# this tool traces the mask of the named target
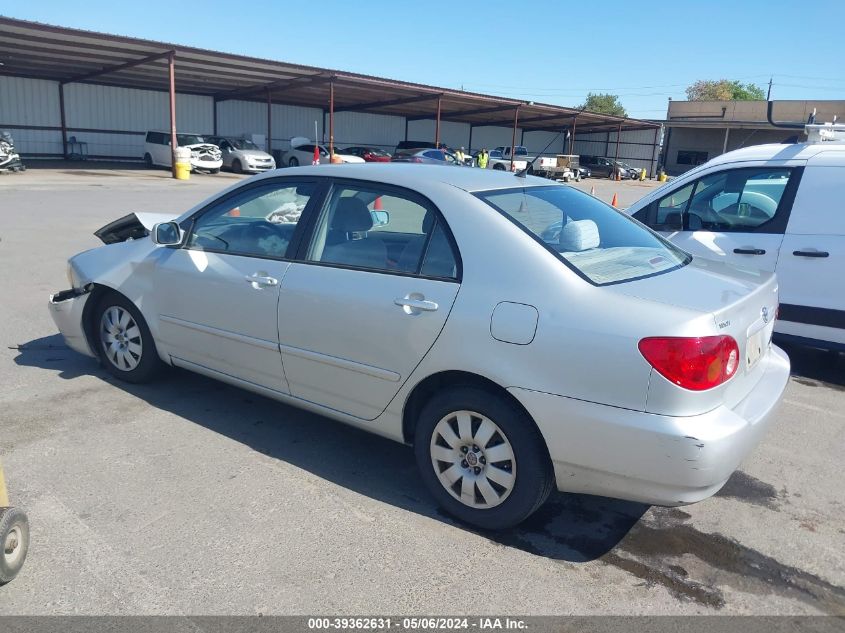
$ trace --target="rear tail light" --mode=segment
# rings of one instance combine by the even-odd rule
[[[731,336],[685,337],[653,337],[642,339],[638,345],[639,351],[655,370],[673,383],[686,389],[700,391],[713,388],[729,380],[736,372],[739,365],[739,350],[736,342]]]

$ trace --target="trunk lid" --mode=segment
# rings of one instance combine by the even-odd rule
[[[764,363],[761,362],[769,352],[778,304],[778,282],[773,273],[743,268],[713,260],[695,258],[687,266],[671,272],[608,287],[615,292],[653,302],[663,303],[711,315],[713,320],[713,330],[696,334],[700,336],[717,335],[729,335],[735,339],[739,348],[739,367],[735,375],[723,385],[712,389],[723,394],[723,404],[731,408],[739,403],[753,388],[762,376]],[[653,332],[654,336],[690,335],[670,332]],[[684,324],[679,324],[679,333]]]

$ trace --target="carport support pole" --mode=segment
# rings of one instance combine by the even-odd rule
[[[272,154],[272,126],[271,122],[272,104],[271,92],[269,88],[267,90],[267,153]]]
[[[334,127],[334,83],[332,80],[329,84],[330,88],[329,101],[329,158],[330,162],[334,162],[332,160],[334,156],[334,133],[333,135]]]
[[[514,169],[514,154],[515,148],[516,132],[518,125],[519,109],[519,105],[516,106],[514,117],[514,123],[512,133],[511,160],[510,158],[510,171],[512,172]]]
[[[574,154],[574,146],[576,129],[577,115],[573,119],[572,127],[569,146],[569,154],[572,155]]]
[[[176,123],[175,77],[175,53],[172,52],[168,54],[169,92],[170,128],[171,154],[172,162],[171,164],[173,177],[176,178],[176,150],[177,146]]]
[[[440,131],[441,113],[441,109],[442,97],[438,96],[437,101],[436,115],[435,138],[435,144],[438,149],[440,146]]]
[[[620,122],[617,132],[616,144],[615,159],[618,163],[619,151],[619,146],[622,128],[622,123]]]
[[[66,116],[65,112],[64,91],[64,83],[60,82],[58,86],[59,95],[60,120],[62,140],[62,154],[64,159],[68,159],[67,143],[68,145],[67,137]]]

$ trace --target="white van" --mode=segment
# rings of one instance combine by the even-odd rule
[[[177,137],[177,146],[189,148],[191,152],[190,162],[192,171],[202,171],[210,173],[218,173],[222,166],[222,152],[218,146],[208,142],[200,135],[179,133]],[[144,160],[148,167],[159,166],[172,167],[172,156],[170,144],[171,137],[169,132],[148,131],[146,135],[144,150]]]
[[[845,351],[845,139],[845,126],[806,126],[812,142],[753,146],[724,154],[686,173],[648,195],[626,211],[694,256],[731,262],[744,268],[776,271],[780,286],[780,308],[775,330],[783,340],[826,349]],[[818,129],[829,131],[820,137]]]

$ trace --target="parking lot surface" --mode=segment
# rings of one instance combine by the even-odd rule
[[[718,495],[697,505],[670,509],[579,495],[557,494],[523,526],[501,533],[480,533],[441,514],[423,488],[409,448],[187,372],[174,370],[155,384],[136,386],[115,381],[94,362],[65,348],[46,310],[47,295],[67,287],[65,259],[99,243],[92,231],[131,211],[181,212],[241,177],[223,173],[174,182],[165,171],[87,168],[38,170],[0,178],[0,451],[13,502],[26,510],[33,525],[29,558],[18,579],[0,589],[0,614],[372,614],[376,613],[521,614],[845,614],[845,500],[842,493],[842,456],[845,445],[845,358],[809,350],[789,349],[795,371],[773,429]],[[621,207],[631,204],[656,184],[587,180],[577,185],[607,201],[618,191]]]

